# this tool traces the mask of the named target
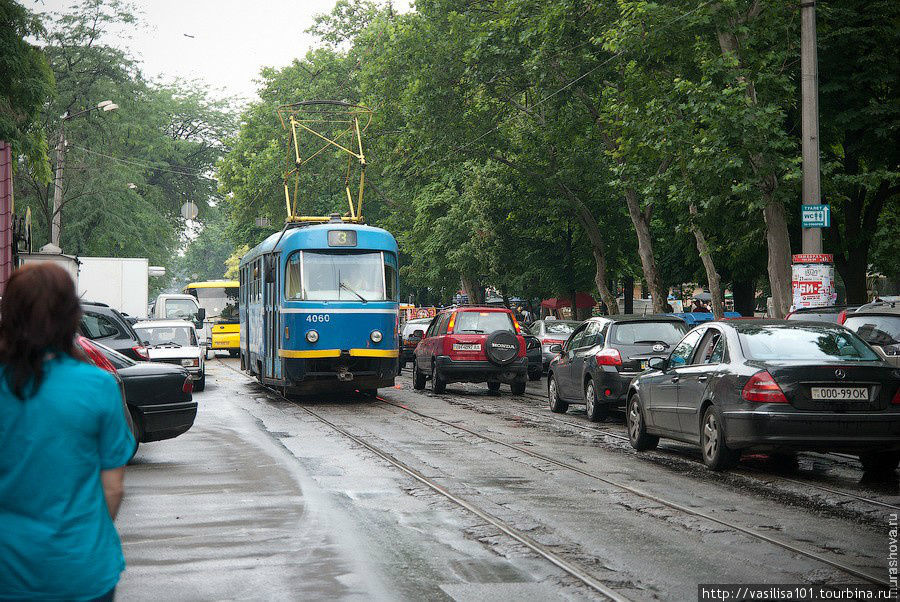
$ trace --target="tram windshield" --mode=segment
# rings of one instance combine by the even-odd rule
[[[303,251],[292,256],[288,262],[285,283],[285,295],[288,300],[351,301],[370,301],[391,300],[396,298],[396,273],[395,260],[391,254],[376,252],[364,252],[342,253],[323,251]],[[389,279],[388,290],[385,291],[385,277]]]

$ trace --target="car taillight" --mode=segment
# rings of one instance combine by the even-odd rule
[[[609,365],[610,366],[622,366],[622,361],[621,356],[618,350],[609,348],[601,350],[595,357],[596,361],[599,366]]]
[[[115,367],[99,348],[98,348],[88,339],[80,335],[76,335],[76,341],[94,365],[110,373],[114,374],[117,372]]]
[[[516,317],[511,315],[512,319],[515,329],[516,334],[520,334],[521,333],[521,329]]]
[[[900,387],[898,387],[892,399],[892,404],[899,405],[900,405]]]
[[[190,377],[187,377],[184,382],[183,384],[182,391],[185,393],[192,393],[193,389],[193,382]]]
[[[453,313],[452,313],[448,324],[447,331],[448,334],[453,333],[453,331],[455,324],[456,312],[455,312]]]
[[[847,311],[843,310],[839,313],[838,318],[838,324],[843,325],[845,322],[847,318]]]
[[[771,374],[768,371],[764,370],[753,375],[747,382],[741,391],[742,398],[748,401],[763,403],[787,403],[788,401],[780,387],[774,380]]]
[[[136,346],[132,348],[132,349],[138,357],[145,360],[149,360],[149,354],[147,348],[143,346]]]

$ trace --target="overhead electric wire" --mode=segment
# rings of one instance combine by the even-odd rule
[[[89,149],[78,145],[69,145],[72,147],[87,153],[103,157],[121,163],[173,174],[200,178],[212,181],[217,181],[215,178],[205,175],[199,170],[189,171],[185,171],[157,166],[154,164],[134,159],[125,159]],[[192,170],[195,168],[184,167],[185,170]]]

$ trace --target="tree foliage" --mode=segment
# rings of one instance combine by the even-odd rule
[[[27,41],[28,37],[42,35],[43,29],[40,19],[13,0],[0,0],[0,139],[13,145],[13,154],[25,156],[32,175],[37,181],[45,183],[49,181],[50,175],[46,136],[38,124],[46,103],[54,91],[53,73],[43,52]]]
[[[193,201],[200,209],[199,221],[205,220],[217,193],[217,184],[212,175],[213,166],[225,149],[222,140],[234,127],[234,112],[226,101],[212,100],[204,89],[187,82],[154,83],[144,78],[136,61],[109,43],[110,29],[137,26],[130,6],[117,1],[84,0],[66,12],[42,15],[45,28],[37,33],[56,82],[56,96],[43,99],[48,104],[36,126],[44,139],[59,141],[62,128],[65,140],[61,240],[63,252],[90,256],[149,257],[151,264],[175,268],[188,224],[179,211],[185,202]],[[30,207],[35,218],[35,241],[47,240],[53,209],[54,185],[37,172],[17,174],[17,207]],[[119,108],[111,112],[93,110],[63,121],[60,115],[75,115],[106,100],[112,100]]]
[[[234,241],[255,244],[267,233],[252,225],[259,215],[279,223],[284,210],[279,167],[286,138],[273,113],[279,104],[322,97],[366,103],[377,111],[366,141],[372,193],[366,213],[369,220],[395,232],[401,244],[402,273],[416,295],[426,287],[446,301],[461,285],[475,295],[485,284],[518,296],[564,296],[588,287],[614,305],[612,281],[633,277],[644,280],[660,311],[668,287],[692,280],[708,284],[720,300],[725,286],[752,296],[754,288],[771,289],[780,312],[790,303],[790,253],[799,250],[800,161],[799,134],[799,6],[795,3],[752,0],[594,3],[583,0],[479,0],[462,4],[445,0],[420,0],[413,12],[401,14],[368,1],[341,0],[331,14],[319,16],[313,30],[323,45],[282,70],[264,70],[260,101],[244,112],[241,129],[218,170],[228,198]],[[838,266],[852,300],[865,295],[865,274],[871,263],[883,265],[881,239],[896,222],[897,184],[897,2],[861,0],[820,7],[824,188],[835,209],[835,225],[825,244],[838,255]],[[328,196],[314,192],[333,181],[333,174],[321,171],[304,184],[312,200]]]

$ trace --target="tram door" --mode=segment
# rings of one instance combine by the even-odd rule
[[[280,275],[280,254],[273,254],[267,257],[272,267],[271,271],[266,269],[265,294],[265,334],[267,355],[266,362],[266,378],[280,378],[280,370],[276,371],[276,366],[279,358],[278,353],[281,346],[279,338],[280,328],[280,313],[278,309]]]

